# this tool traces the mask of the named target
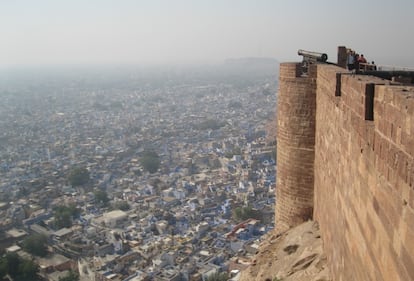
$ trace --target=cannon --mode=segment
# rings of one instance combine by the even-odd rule
[[[307,51],[300,49],[298,51],[298,55],[303,56],[303,59],[306,60],[314,62],[326,62],[328,59],[328,55],[325,53],[320,53],[311,51]]]
[[[326,53],[322,53],[310,51],[299,49],[297,54],[303,57],[302,64],[302,72],[303,74],[307,74],[309,65],[312,64],[319,62],[326,63],[328,59],[328,55]]]

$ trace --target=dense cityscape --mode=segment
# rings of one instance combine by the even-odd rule
[[[238,272],[253,262],[251,258],[257,251],[260,240],[273,226],[276,167],[275,141],[269,134],[268,125],[274,121],[277,85],[277,62],[273,60],[242,59],[228,61],[222,66],[151,69],[136,68],[47,70],[35,73],[8,72],[0,81],[0,224],[0,242],[1,248],[0,275],[8,280],[193,280],[207,280],[211,275],[224,274],[237,280]],[[14,260],[20,266],[18,270],[11,270],[10,263]]]

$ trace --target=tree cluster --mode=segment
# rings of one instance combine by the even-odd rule
[[[248,207],[238,207],[234,209],[233,213],[233,217],[238,221],[242,221],[246,220],[250,218],[261,220],[262,218],[262,214],[259,210],[255,209],[250,206],[246,206]]]
[[[226,151],[224,156],[229,159],[230,159],[235,155],[241,155],[242,152],[240,147],[235,147],[230,151]]]
[[[24,239],[22,245],[23,245],[23,249],[29,253],[36,256],[42,257],[46,256],[48,252],[47,249],[47,237],[44,235],[38,234],[34,234]]]
[[[227,124],[224,122],[220,122],[216,120],[212,119],[208,119],[196,125],[195,128],[199,130],[209,130],[207,129],[215,130],[219,129]]]
[[[72,225],[72,218],[75,217],[79,216],[80,212],[80,210],[76,208],[76,206],[72,204],[73,205],[65,206],[59,206],[54,209],[54,217],[55,227],[59,229],[65,227],[71,227]]]
[[[15,253],[7,253],[4,257],[0,258],[0,278],[4,278],[7,274],[11,277],[16,281],[25,281],[30,280],[34,281],[39,280],[39,276],[36,274],[39,272],[39,268],[37,264],[33,261],[28,259],[21,258]]]
[[[232,109],[239,109],[243,107],[241,102],[239,101],[230,101],[228,105],[229,108]]]
[[[93,192],[95,197],[95,202],[105,207],[108,206],[110,199],[109,201],[108,195],[106,191],[100,190],[98,189]]]
[[[160,164],[160,160],[159,156],[156,152],[152,151],[145,151],[140,159],[140,163],[143,167],[146,170],[151,173],[155,173],[159,168]]]
[[[84,167],[77,167],[73,169],[70,171],[68,178],[69,183],[73,186],[78,186],[86,184],[89,181],[90,177],[89,171]]]
[[[114,209],[118,209],[119,210],[126,211],[130,210],[131,207],[130,206],[128,203],[129,202],[123,201],[118,201],[116,202],[112,205],[113,210]]]

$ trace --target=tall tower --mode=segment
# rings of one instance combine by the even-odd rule
[[[316,85],[316,65],[310,65],[306,74],[302,73],[302,67],[300,63],[284,63],[280,65],[280,86],[278,98],[277,166],[276,206],[275,223],[277,231],[282,231],[286,230],[312,218],[313,212],[313,207],[315,142]]]

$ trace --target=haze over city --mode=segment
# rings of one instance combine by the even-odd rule
[[[414,141],[414,53],[414,40],[409,32],[414,25],[414,0],[383,1],[179,0],[0,0],[0,281],[203,281],[414,280]]]
[[[405,66],[414,66],[414,40],[407,32],[414,24],[414,2],[409,0],[387,1],[359,1],[353,0],[344,2],[330,1],[280,1],[264,0],[260,1],[234,0],[192,1],[188,0],[170,1],[163,0],[147,1],[82,1],[78,0],[68,1],[41,0],[37,1],[1,1],[0,6],[0,63],[1,67],[34,65],[87,64],[175,64],[216,63],[228,58],[247,57],[271,57],[282,61],[298,60],[297,49],[305,49],[328,53],[331,61],[336,61],[335,51],[338,45],[350,46],[364,53],[369,60],[374,60],[380,64],[391,64]]]

